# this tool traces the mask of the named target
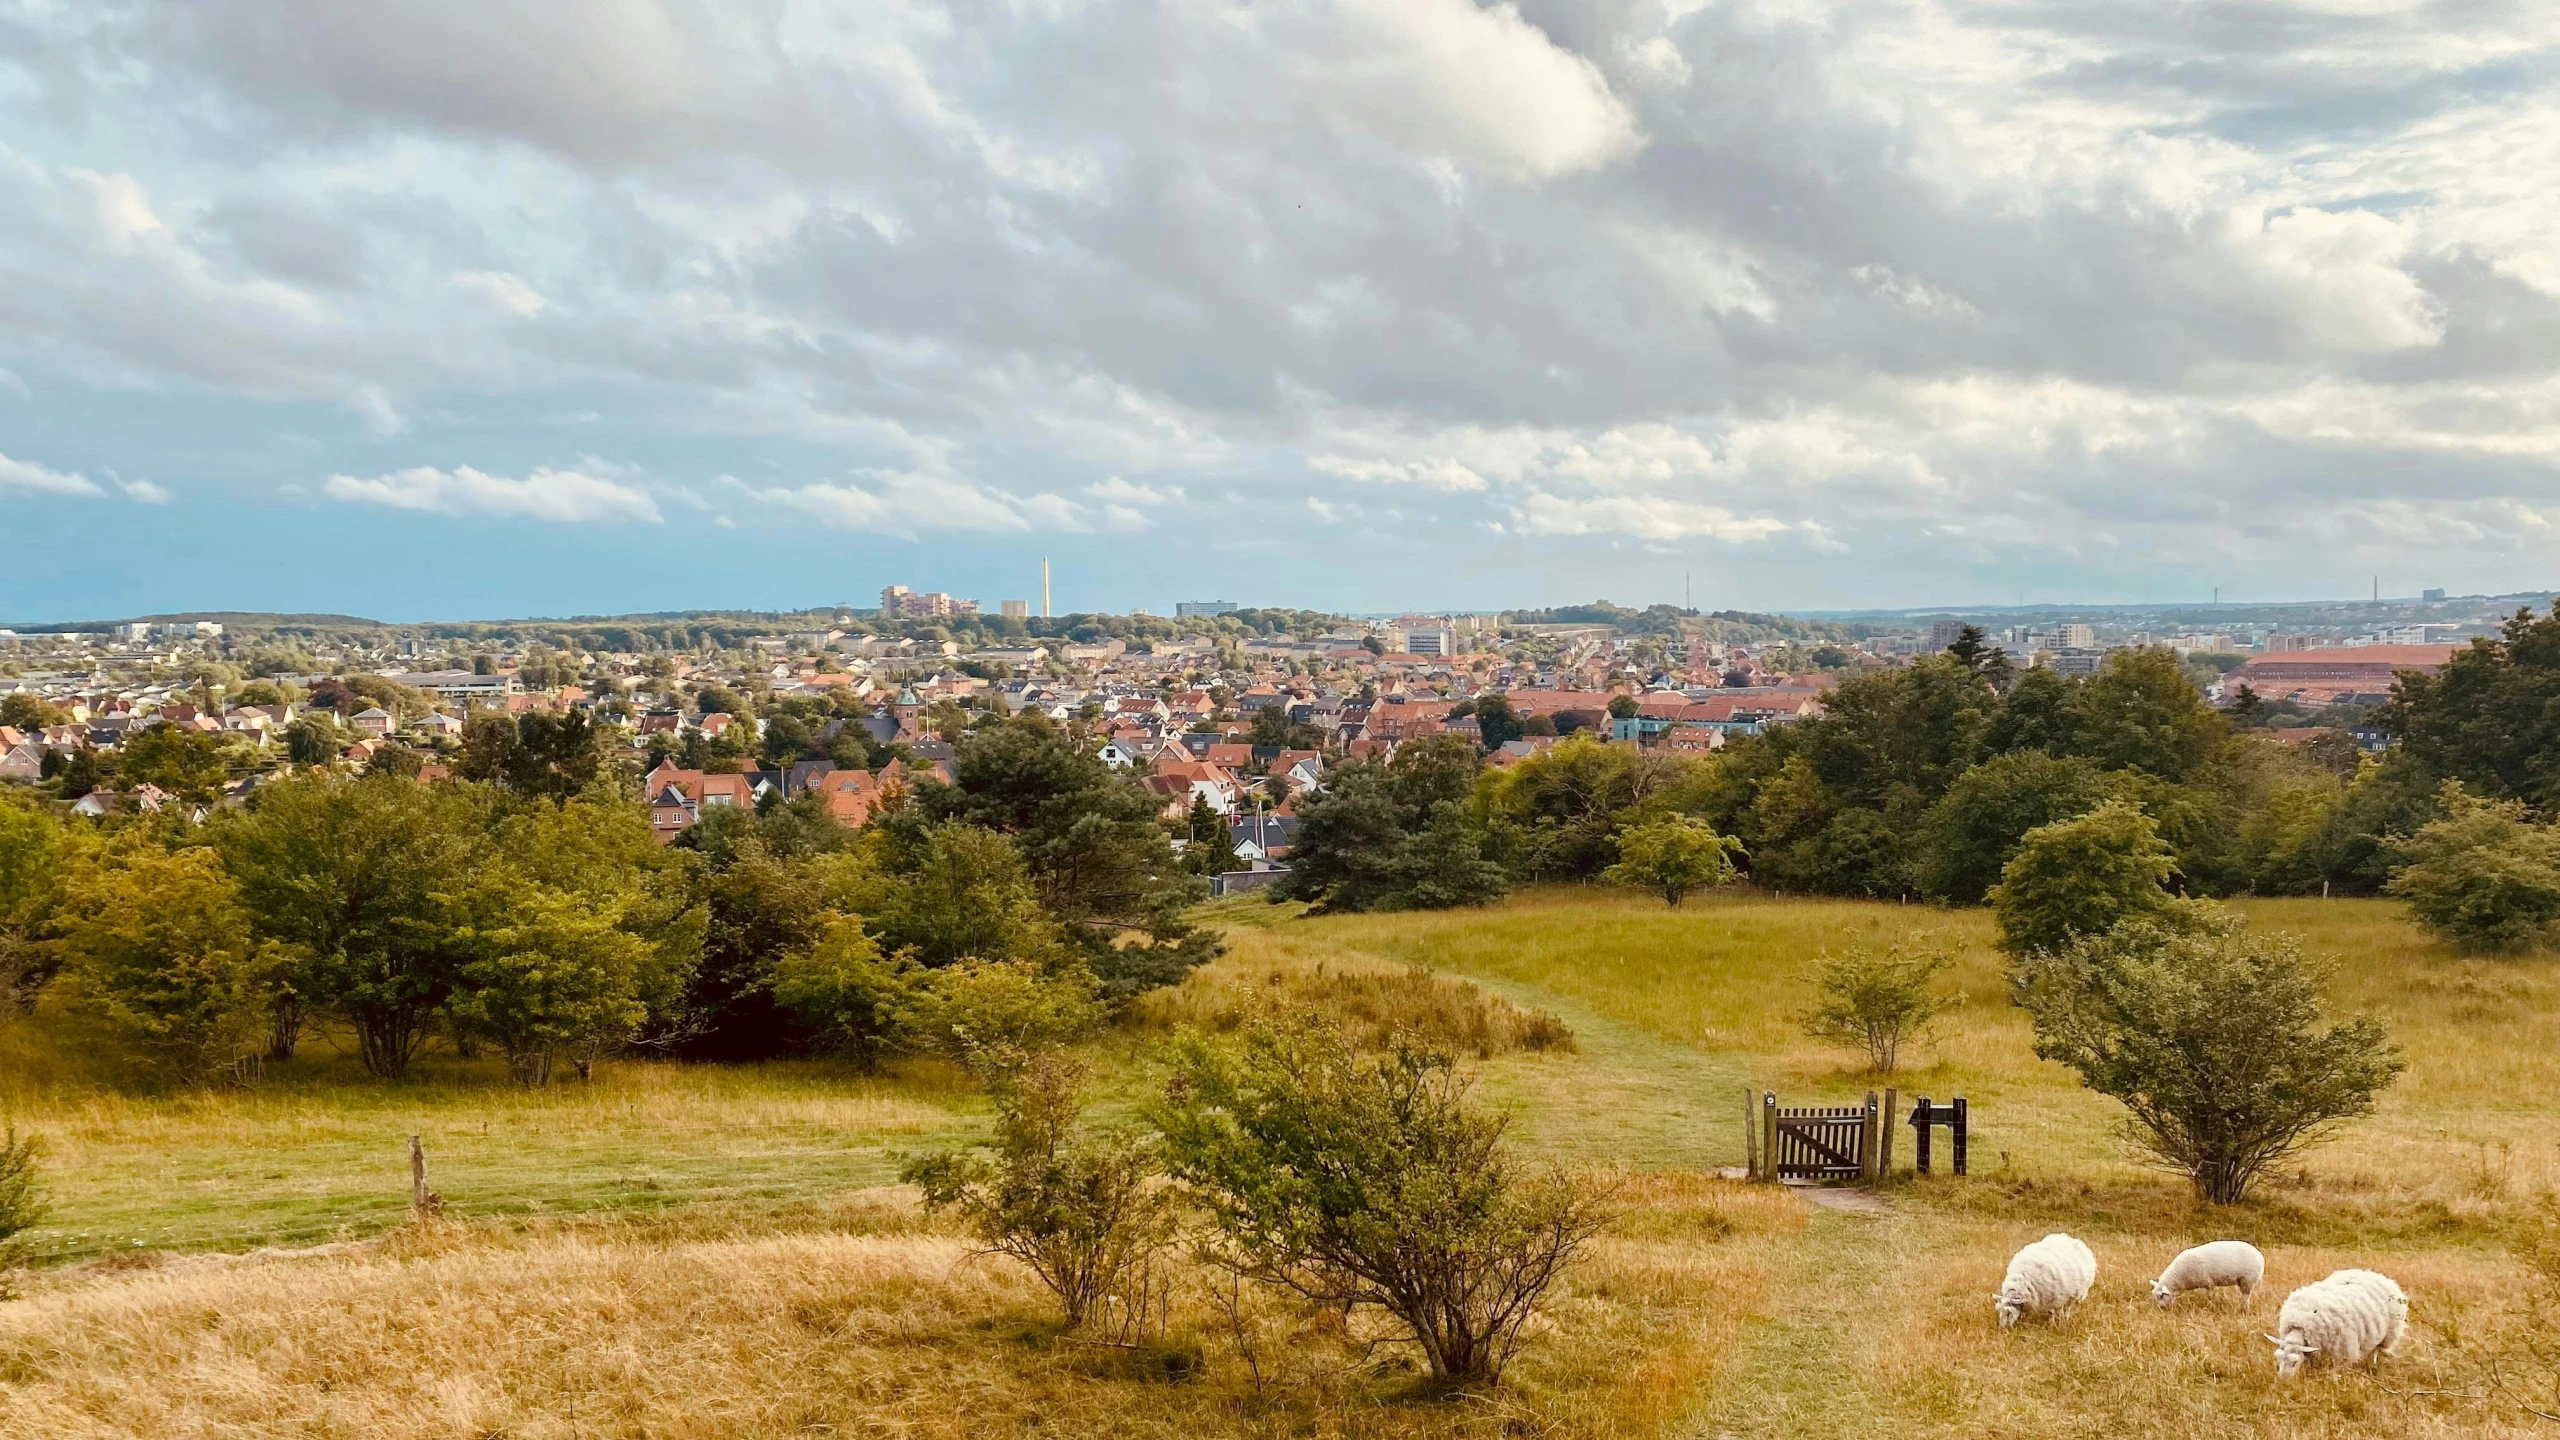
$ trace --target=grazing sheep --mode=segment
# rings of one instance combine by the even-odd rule
[[[2265,1274],[2265,1258],[2257,1248],[2243,1241],[2223,1240],[2192,1247],[2180,1253],[2152,1284],[2152,1293],[2159,1307],[2166,1309],[2178,1293],[2229,1286],[2238,1288],[2246,1304]]]
[[[2407,1298],[2396,1282],[2373,1271],[2351,1269],[2336,1271],[2321,1281],[2293,1290],[2281,1309],[2277,1333],[2266,1336],[2274,1344],[2278,1378],[2295,1376],[2309,1356],[2315,1363],[2341,1367],[2358,1363],[2372,1364],[2395,1348],[2406,1332]]]
[[[2054,1233],[2020,1250],[2010,1261],[2001,1289],[1995,1296],[1995,1311],[2001,1328],[2013,1326],[2022,1315],[2055,1318],[2067,1315],[2076,1304],[2087,1297],[2096,1274],[2096,1258],[2087,1245],[2068,1234]]]

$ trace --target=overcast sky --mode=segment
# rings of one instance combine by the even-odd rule
[[[2318,595],[2549,587],[2560,537],[2560,6],[2545,0],[2273,3],[1969,0],[1330,0],[0,0],[0,622],[209,608],[330,609],[397,619],[871,601],[884,582],[1033,602],[1044,555],[1063,611],[1215,598],[1360,610],[1611,599],[1757,608]]]

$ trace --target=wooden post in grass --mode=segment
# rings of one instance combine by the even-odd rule
[[[1929,1098],[1925,1095],[1917,1098],[1911,1121],[1915,1129],[1915,1153],[1916,1173],[1926,1175],[1931,1172],[1932,1148],[1930,1117],[1932,1107]]]
[[[1897,1090],[1889,1086],[1885,1091],[1881,1109],[1877,1119],[1879,1154],[1876,1179],[1889,1178],[1892,1169],[1894,1128],[1896,1121]]]
[[[427,1164],[421,1136],[413,1134],[408,1138],[412,1177],[412,1197],[413,1220],[423,1225],[439,1219],[443,1206],[442,1198],[429,1186]]]
[[[1755,1093],[1746,1085],[1744,1095],[1744,1134],[1746,1150],[1746,1179],[1754,1181],[1761,1179],[1758,1106]]]
[[[1967,1173],[1968,1122],[1967,1100],[1959,1095],[1953,1102],[1952,1141],[1952,1173],[1960,1178]]]
[[[1880,1147],[1879,1101],[1876,1092],[1866,1092],[1860,1136],[1859,1161],[1862,1181],[1871,1183],[1877,1178]]]
[[[1761,1121],[1762,1127],[1762,1145],[1763,1179],[1772,1183],[1780,1182],[1777,1112],[1776,1098],[1773,1091],[1763,1092]]]

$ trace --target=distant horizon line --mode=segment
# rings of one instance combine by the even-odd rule
[[[838,614],[859,618],[879,618],[879,607],[828,605],[783,610],[698,607],[659,611],[394,620],[331,612],[228,610],[157,612],[122,617],[56,621],[12,621],[0,627],[20,634],[54,634],[90,631],[135,623],[216,623],[338,625],[392,629],[474,625],[583,625],[728,618],[780,620]],[[1740,612],[1787,619],[1837,622],[1934,617],[2021,615],[2050,612],[2109,613],[2331,609],[2349,610],[2408,605],[2514,601],[2552,603],[2560,600],[2560,589],[2516,592],[2282,600],[2167,600],[2124,602],[2037,601],[1990,604],[1940,603],[1894,607],[1753,610],[1731,606],[1708,609],[1675,606],[1691,617]],[[1588,601],[1484,608],[1337,610],[1291,604],[1238,604],[1241,610],[1288,610],[1347,620],[1389,619],[1404,615],[1483,617],[1611,604],[1638,614],[1652,607],[1597,599]],[[1092,609],[1019,619],[1067,620],[1082,616],[1173,619],[1182,617],[1157,611]],[[1009,617],[982,615],[967,618],[997,620]]]

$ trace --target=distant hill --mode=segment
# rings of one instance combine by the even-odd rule
[[[111,619],[16,624],[3,627],[27,634],[97,631],[128,623],[185,623],[212,622],[231,627],[262,629],[291,627],[310,628],[378,627],[383,623],[364,617],[335,614],[293,614],[258,612],[182,612],[150,614]]]

